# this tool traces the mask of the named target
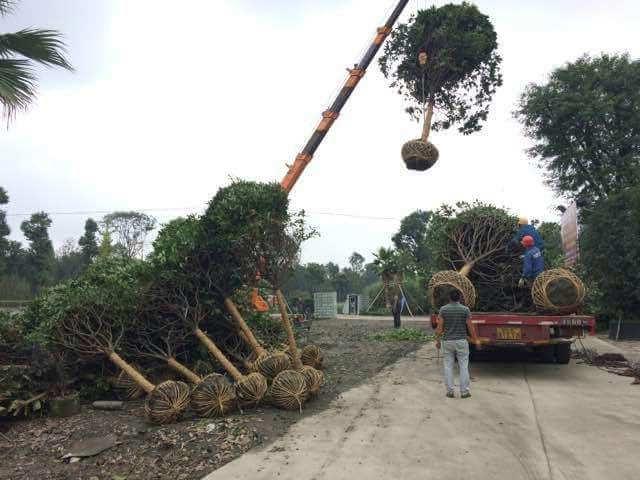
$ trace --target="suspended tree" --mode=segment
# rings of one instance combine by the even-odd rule
[[[405,24],[399,24],[391,34],[379,62],[382,72],[391,82],[390,86],[398,91],[408,103],[407,112],[416,120],[423,118],[422,138],[405,143],[402,150],[403,159],[409,169],[426,170],[438,160],[438,150],[429,140],[430,130],[444,130],[457,125],[460,132],[466,135],[480,130],[488,115],[490,103],[496,90],[503,83],[500,71],[501,58],[497,52],[497,35],[489,18],[480,12],[476,6],[465,2],[461,4],[448,4],[419,11]]]

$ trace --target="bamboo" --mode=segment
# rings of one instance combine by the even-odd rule
[[[166,360],[169,366],[179,373],[185,378],[194,384],[198,384],[202,382],[201,376],[199,376],[184,365],[180,363],[173,357],[166,358]]]
[[[422,136],[421,138],[423,142],[427,142],[430,134],[431,126],[433,116],[434,106],[434,101],[430,100],[427,108],[425,111],[425,116],[424,120]]]
[[[195,334],[213,356],[234,379],[239,382],[243,377],[240,371],[232,364],[215,344],[199,327],[194,330]]]
[[[290,352],[294,369],[300,371],[303,367],[297,347],[294,332],[286,308],[285,300],[281,290],[277,288],[275,291],[281,316],[281,320],[284,328],[287,334]]]
[[[251,330],[246,323],[233,301],[229,298],[224,298],[224,304],[230,314],[236,323],[240,330],[245,336],[248,342],[258,357],[259,357],[268,353],[259,343]]]
[[[115,364],[125,372],[130,378],[144,389],[146,393],[151,393],[155,389],[155,385],[150,382],[141,374],[135,369],[131,366],[121,357],[115,352],[111,351],[112,352],[108,352],[108,358]]]

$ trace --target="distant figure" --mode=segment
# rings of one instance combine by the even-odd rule
[[[541,236],[535,227],[529,223],[528,219],[524,217],[520,217],[518,220],[518,230],[511,240],[510,246],[515,250],[521,243],[525,236],[529,236],[533,238],[535,246],[541,251],[544,250],[544,242]]]
[[[460,388],[461,398],[471,398],[470,387],[470,379],[468,366],[469,356],[469,344],[467,340],[467,331],[471,336],[473,342],[479,346],[479,341],[475,326],[471,320],[471,314],[468,307],[460,303],[462,293],[456,288],[449,293],[450,302],[440,308],[436,332],[437,342],[437,348],[442,348],[444,359],[444,377],[446,388],[446,396],[454,399],[454,363],[457,356],[460,378]]]
[[[526,235],[521,242],[526,251],[523,257],[523,264],[522,275],[519,281],[518,285],[521,289],[526,286],[530,288],[530,287],[535,279],[544,269],[544,258],[539,248],[535,245],[535,241],[532,236]]]
[[[403,298],[396,294],[393,299],[391,310],[393,315],[394,323],[394,328],[401,328],[401,315],[404,304],[403,302]]]

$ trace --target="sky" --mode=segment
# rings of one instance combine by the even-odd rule
[[[162,0],[22,0],[14,14],[0,19],[0,32],[35,26],[63,31],[75,72],[41,69],[38,101],[0,133],[0,183],[10,194],[8,210],[13,239],[22,240],[19,224],[36,210],[50,212],[53,222],[50,234],[57,248],[68,238],[79,239],[87,216],[98,219],[114,210],[144,210],[164,223],[177,216],[202,212],[207,201],[232,178],[279,182],[346,78],[346,68],[356,64],[396,2],[390,0],[184,0],[179,3]],[[389,246],[402,218],[417,209],[433,209],[444,203],[478,199],[506,207],[515,214],[558,222],[557,205],[564,203],[544,185],[542,173],[524,151],[530,144],[512,113],[526,84],[544,82],[552,70],[585,54],[629,52],[634,57],[640,57],[637,27],[640,23],[640,3],[635,0],[479,0],[474,3],[494,22],[503,61],[504,84],[496,94],[484,130],[466,137],[454,130],[433,133],[429,139],[440,149],[440,161],[427,172],[407,171],[399,153],[403,142],[418,137],[422,128],[405,114],[403,99],[387,84],[375,60],[291,194],[293,208],[304,209],[320,236],[304,244],[303,262],[335,262],[344,266],[353,250],[370,259],[379,246]],[[404,21],[419,8],[448,3],[412,0],[400,20]]]

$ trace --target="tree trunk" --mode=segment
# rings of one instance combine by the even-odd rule
[[[474,262],[467,262],[459,271],[459,273],[463,276],[468,277],[474,265]]]
[[[236,323],[240,330],[245,336],[249,344],[255,352],[257,356],[262,356],[268,352],[260,345],[238,310],[236,306],[230,298],[225,298],[224,304],[230,314]]]
[[[194,331],[195,334],[211,354],[236,381],[240,381],[243,377],[241,373],[226,357],[210,338],[200,329],[196,328]]]
[[[302,370],[303,365],[297,348],[294,332],[286,308],[285,298],[280,289],[276,289],[275,291],[281,316],[282,323],[288,337],[289,349],[291,353],[293,366],[295,370]]]
[[[108,358],[116,365],[120,368],[137,384],[147,393],[151,393],[155,389],[155,385],[150,382],[141,374],[116,353],[112,351],[108,353]]]
[[[185,378],[194,384],[198,384],[202,382],[202,380],[199,376],[184,365],[180,363],[173,357],[170,357],[166,359],[169,366],[173,369],[179,373]]]
[[[430,133],[434,107],[434,101],[430,100],[427,108],[425,111],[423,128],[422,137],[422,141],[426,143],[428,140]]]

